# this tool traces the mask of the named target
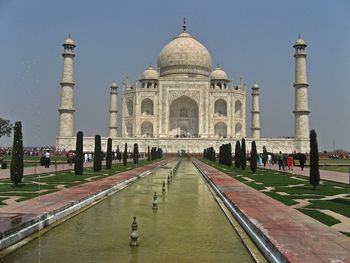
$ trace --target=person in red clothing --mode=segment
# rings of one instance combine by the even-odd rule
[[[289,170],[293,170],[294,162],[293,156],[290,154],[288,157],[287,161],[288,169]]]

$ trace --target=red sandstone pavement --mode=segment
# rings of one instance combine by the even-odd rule
[[[57,168],[54,164],[51,164],[49,168],[44,168],[46,167],[38,165],[35,167],[25,167],[24,170],[24,176],[31,175],[49,173],[55,173],[56,171],[73,170],[74,168],[74,163],[73,165],[65,164],[57,164]],[[11,178],[10,177],[10,169],[8,168],[6,169],[0,169],[0,180],[7,179]],[[88,163],[84,163],[84,167],[91,167],[93,166],[93,162],[86,162]],[[117,161],[113,161],[113,164],[119,164],[121,163]]]
[[[24,170],[24,176],[29,175],[39,174],[50,173],[54,173],[57,171],[70,170],[74,169],[74,165],[64,164],[57,164],[56,168],[54,164],[51,164],[49,168],[44,168],[46,167],[38,165],[35,167],[36,166],[30,167],[25,167]],[[10,177],[10,169],[8,168],[6,169],[0,169],[0,180],[7,179],[11,178]],[[84,167],[90,167],[94,164],[91,162],[87,162],[89,163],[84,163]]]
[[[113,186],[129,179],[163,164],[164,164],[170,160],[165,160],[147,165],[98,180],[73,187],[64,189],[60,191],[45,195],[25,201],[15,203],[0,207],[0,239],[5,233],[11,233],[25,224],[38,217],[39,216],[46,214],[50,212],[57,211],[65,207],[69,207],[78,201],[83,199],[91,195],[96,194]]]
[[[336,182],[348,184],[350,184],[350,174],[348,173],[324,170],[320,170],[320,178],[323,180],[331,181]],[[310,171],[309,167],[305,167],[302,171],[300,167],[294,167],[293,170],[288,170],[288,168],[287,167],[286,172],[293,174],[305,176],[309,177]],[[278,171],[278,165],[272,165],[271,168],[267,166],[264,168]]]
[[[310,263],[327,262],[337,263],[344,262],[350,262],[350,238],[305,215],[298,211],[283,204],[244,184],[216,169],[197,160],[193,160],[196,164],[210,179],[231,202],[237,208],[257,227],[290,262]]]

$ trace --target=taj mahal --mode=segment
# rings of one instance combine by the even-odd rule
[[[256,82],[252,85],[251,90],[252,109],[248,112],[252,113],[251,138],[247,138],[246,118],[247,112],[246,104],[248,88],[242,77],[237,85],[232,82],[224,70],[218,66],[213,68],[211,55],[207,48],[189,33],[184,21],[182,32],[165,45],[158,55],[157,68],[147,67],[136,84],[129,84],[127,79],[123,82],[122,107],[122,127],[118,132],[118,84],[113,80],[110,89],[110,96],[108,136],[102,138],[102,149],[106,150],[108,138],[112,138],[113,148],[122,147],[125,143],[132,145],[137,142],[141,151],[147,151],[147,147],[161,147],[165,153],[202,153],[204,148],[212,146],[217,150],[222,143],[232,143],[245,137],[248,146],[252,139],[256,141],[258,152],[262,152],[263,145],[270,152],[309,152],[309,124],[308,87],[306,67],[306,43],[299,37],[293,46],[295,50],[295,81],[293,85],[295,92],[294,125],[295,129],[293,138],[260,138],[261,127],[260,122],[259,87]],[[75,55],[74,51],[75,43],[70,37],[64,41],[63,64],[63,70],[61,84],[61,96],[59,112],[59,131],[56,141],[56,148],[62,150],[74,150],[76,141],[74,129],[74,69],[73,64]],[[94,151],[94,137],[84,137],[84,151]]]

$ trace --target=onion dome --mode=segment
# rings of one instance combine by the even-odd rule
[[[159,76],[158,77],[158,72],[150,66],[145,70],[143,72],[141,78],[141,80],[157,80]]]
[[[225,71],[223,70],[219,67],[218,67],[212,71],[210,75],[211,80],[220,80],[229,81],[229,79]]]
[[[184,27],[184,31],[163,47],[158,57],[158,68],[160,68],[160,75],[164,76],[172,74],[194,74],[203,75],[209,77],[211,69],[211,56],[207,48],[185,31]]]

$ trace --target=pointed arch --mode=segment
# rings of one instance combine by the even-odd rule
[[[214,129],[214,133],[215,137],[222,138],[227,138],[227,125],[223,122],[219,122],[215,124]]]
[[[215,101],[214,108],[214,115],[221,116],[227,116],[227,104],[225,100],[223,99],[219,99]]]
[[[147,98],[143,100],[142,99],[141,106],[141,114],[144,115],[154,115],[154,104],[152,100],[148,98]]]

